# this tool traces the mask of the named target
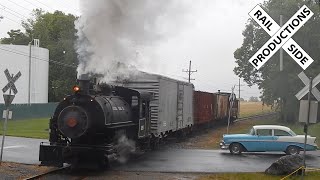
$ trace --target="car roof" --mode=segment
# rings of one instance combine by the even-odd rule
[[[256,125],[252,127],[255,129],[277,129],[286,131],[290,131],[291,129],[287,127],[278,125]]]

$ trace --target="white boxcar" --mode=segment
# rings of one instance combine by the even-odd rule
[[[136,90],[149,92],[153,93],[154,97],[150,103],[151,115],[151,131],[154,135],[158,135],[171,131],[173,132],[193,125],[193,92],[194,88],[193,84],[185,82],[172,79],[164,76],[153,74],[141,72],[133,78],[120,83],[120,82],[115,83],[115,85],[131,88]]]

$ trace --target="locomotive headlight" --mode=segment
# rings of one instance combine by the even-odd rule
[[[77,121],[75,118],[71,118],[67,119],[67,122],[66,122],[69,127],[71,127],[71,128],[76,126],[78,122]]]
[[[80,91],[80,87],[78,86],[74,86],[73,89],[74,92],[79,92]]]

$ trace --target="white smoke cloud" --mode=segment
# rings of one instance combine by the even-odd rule
[[[78,39],[76,47],[80,62],[78,69],[78,74],[91,73],[103,74],[105,81],[113,80],[118,76],[127,77],[143,65],[150,65],[152,60],[142,56],[144,49],[148,49],[148,54],[153,54],[149,51],[156,51],[152,47],[156,45],[159,41],[164,41],[178,32],[186,18],[187,7],[190,7],[187,1],[175,0],[160,1],[154,0],[92,0],[88,1],[80,1],[81,15],[76,22],[77,33]]]

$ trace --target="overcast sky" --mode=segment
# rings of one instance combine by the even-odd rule
[[[152,65],[158,67],[151,70],[174,78],[180,78],[187,77],[187,73],[181,71],[186,70],[189,64],[190,59],[192,62],[192,69],[199,71],[191,75],[195,79],[194,83],[197,90],[215,92],[219,89],[223,91],[229,91],[233,85],[238,84],[239,78],[232,72],[236,64],[233,55],[234,51],[241,46],[243,39],[242,32],[249,17],[248,12],[257,4],[263,2],[262,0],[198,0],[190,9],[190,21],[187,19],[182,29],[175,33],[175,36],[159,44],[156,55],[157,62],[153,62],[144,66],[147,67]],[[41,8],[52,13],[55,10],[59,10],[77,15],[81,15],[79,4],[79,0],[0,0],[0,15],[4,19],[0,19],[0,37],[7,37],[6,32],[12,29],[19,29],[21,21],[29,18],[32,9]],[[247,99],[251,96],[260,96],[259,90],[255,87],[241,86],[241,97]],[[242,80],[240,84],[245,84]],[[143,56],[142,53],[137,55]],[[143,69],[148,70],[149,68]]]

